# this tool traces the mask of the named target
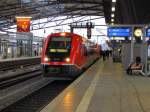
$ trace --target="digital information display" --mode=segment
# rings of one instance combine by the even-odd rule
[[[131,28],[129,27],[109,27],[107,30],[107,36],[110,37],[130,37],[131,35]]]
[[[146,37],[150,37],[150,28],[147,28],[146,31]]]
[[[71,38],[65,37],[52,37],[52,41],[71,41]]]

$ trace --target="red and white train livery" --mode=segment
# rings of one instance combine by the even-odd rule
[[[63,77],[65,76],[70,77],[74,77],[78,75],[82,70],[86,68],[90,65],[97,59],[100,57],[100,49],[98,45],[83,37],[77,34],[66,32],[62,32],[58,33],[50,34],[46,39],[44,44],[41,58],[41,62],[43,74],[45,76],[54,76]]]

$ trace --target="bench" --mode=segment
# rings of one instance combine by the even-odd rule
[[[144,76],[145,76],[144,70],[144,66],[145,65],[141,64],[141,69],[130,69],[132,70],[132,74],[140,74]]]

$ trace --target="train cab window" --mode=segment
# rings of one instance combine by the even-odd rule
[[[67,48],[71,48],[71,38],[65,37],[52,37],[50,41],[49,47],[52,48],[62,48],[60,49]]]
[[[51,61],[63,61],[65,58],[70,56],[71,46],[71,38],[69,37],[51,37],[50,42],[49,40],[49,44],[47,50],[47,54],[49,57],[50,55]]]

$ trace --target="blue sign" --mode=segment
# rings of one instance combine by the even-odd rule
[[[109,27],[107,30],[107,36],[110,37],[130,37],[131,35],[131,28],[127,27]]]
[[[146,31],[146,37],[150,37],[150,28],[147,28]]]

